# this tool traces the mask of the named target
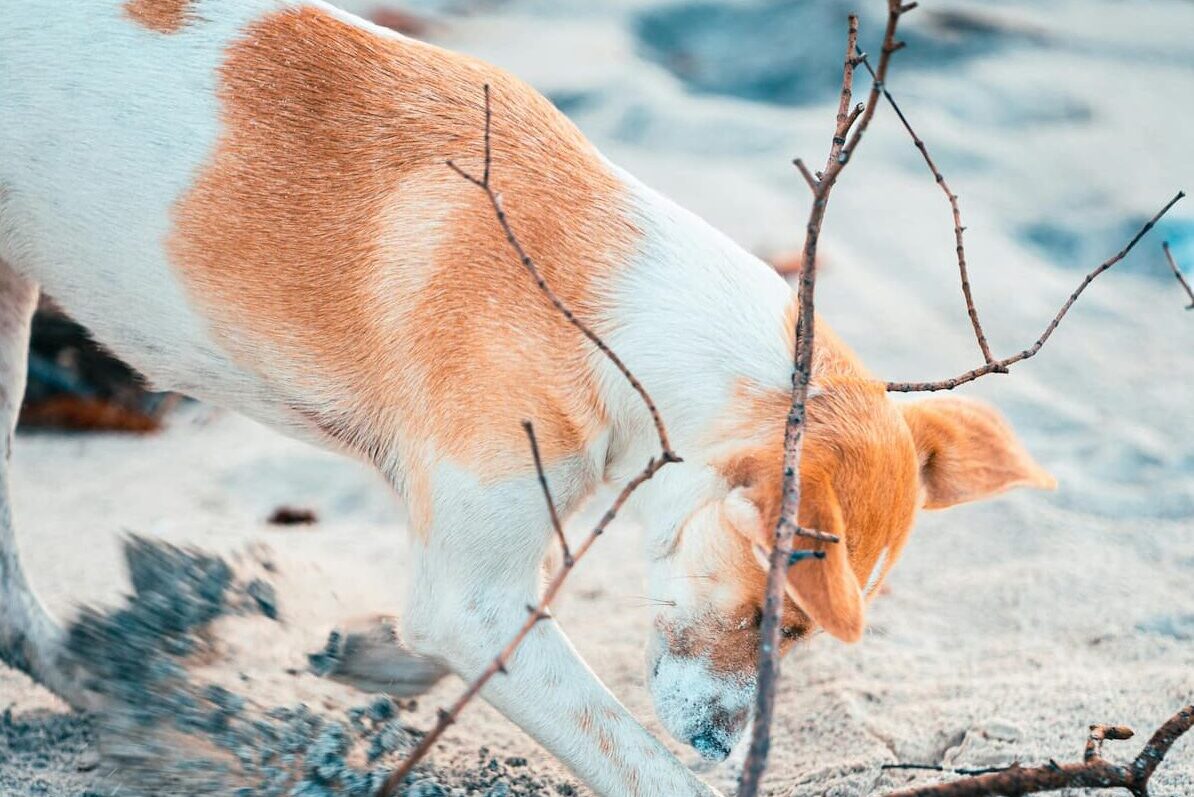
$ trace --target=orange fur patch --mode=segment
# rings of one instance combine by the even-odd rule
[[[484,84],[492,86],[493,177],[514,228],[552,288],[583,318],[598,310],[591,282],[627,261],[640,233],[627,220],[622,185],[572,124],[535,91],[495,67],[424,44],[355,27],[318,9],[298,7],[256,21],[229,50],[219,89],[225,133],[211,162],[177,209],[170,255],[221,341],[241,364],[278,383],[277,389],[368,458],[385,459],[399,440],[405,448],[403,467],[414,480],[426,463],[446,457],[490,478],[531,469],[522,420],[531,419],[548,461],[581,451],[604,424],[604,412],[589,364],[593,350],[542,296],[507,244],[483,193],[446,168],[449,157],[474,174],[481,171]],[[429,509],[421,506],[415,525],[424,526]]]
[[[813,380],[814,393],[807,406],[807,422],[801,468],[802,496],[800,522],[814,527],[829,489],[840,508],[849,567],[859,584],[866,584],[875,565],[887,551],[883,574],[895,563],[908,538],[916,511],[918,491],[917,455],[909,429],[881,384],[872,380],[850,349],[818,318]],[[715,434],[727,442],[727,455],[716,464],[731,487],[744,487],[761,512],[764,541],[769,540],[779,516],[782,499],[783,429],[790,403],[790,391],[739,384],[733,404],[736,413]],[[798,538],[795,542],[796,549],[819,547],[816,543]],[[822,563],[808,562],[793,568],[794,575],[802,568],[820,567]]]
[[[125,15],[139,24],[158,33],[167,34],[175,33],[182,29],[192,14],[193,0],[127,0],[123,6]]]
[[[671,656],[708,661],[710,671],[719,675],[749,677],[757,671],[758,635],[758,603],[765,590],[766,573],[757,567],[743,565],[753,561],[753,555],[746,548],[737,571],[741,581],[743,600],[737,611],[722,615],[710,614],[701,622],[685,627],[665,625],[659,627]],[[781,653],[785,652],[800,638],[807,634],[813,627],[808,618],[790,599],[785,598],[782,622],[784,631],[780,644]]]

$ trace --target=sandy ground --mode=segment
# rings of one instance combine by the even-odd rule
[[[1014,373],[966,389],[999,405],[1062,485],[1056,494],[1013,494],[985,504],[924,515],[861,644],[847,648],[819,637],[786,662],[768,793],[789,796],[877,794],[910,781],[912,773],[880,770],[894,761],[964,767],[1076,758],[1090,722],[1115,722],[1149,730],[1194,696],[1194,322],[1165,267],[1154,235],[1131,261],[1092,288],[1042,355]],[[1179,188],[1194,188],[1194,159],[1188,149],[1194,79],[1194,4],[1178,1],[1059,0],[1005,3],[983,12],[985,35],[925,13],[908,21],[920,41],[961,41],[938,65],[897,61],[891,85],[963,199],[974,288],[996,351],[1011,352],[1029,343],[1085,271],[1104,258]],[[265,546],[276,565],[281,623],[222,619],[223,655],[206,674],[215,681],[250,683],[256,696],[327,707],[358,698],[298,670],[344,617],[399,609],[406,548],[402,511],[378,479],[361,466],[293,442],[231,414],[195,406],[176,415],[165,432],[149,439],[24,435],[17,440],[13,476],[23,554],[42,595],[64,617],[83,604],[112,605],[127,590],[119,541],[128,531],[224,553]],[[793,156],[820,158],[828,145],[839,32],[832,28],[790,29],[787,44],[832,40],[829,92],[799,106],[758,103],[726,92],[696,92],[636,37],[655,17],[677,6],[644,0],[584,2],[502,3],[464,17],[444,16],[434,38],[513,69],[560,103],[611,157],[716,223],[745,245],[764,254],[798,247],[807,192],[788,164]],[[821,312],[878,373],[891,378],[943,377],[977,363],[956,284],[948,208],[892,114],[885,108],[834,198],[825,244],[831,259],[819,292]],[[642,644],[648,619],[636,528],[629,521],[614,528],[576,574],[557,611],[584,656],[633,712],[658,734],[643,681]],[[5,796],[97,794],[121,780],[97,757],[88,729],[20,675],[0,674],[0,790]],[[443,772],[481,771],[491,758],[524,793],[568,793],[573,781],[531,741],[480,703],[449,733],[431,761]],[[1194,794],[1194,741],[1179,743],[1153,784],[1157,795]],[[1186,204],[1161,229],[1194,272],[1194,205]],[[264,519],[279,503],[314,507],[321,523],[279,530]],[[416,727],[460,687],[448,679],[406,717]],[[730,791],[741,751],[705,776]],[[472,787],[451,779],[461,794],[487,794],[493,778]],[[1137,752],[1133,741],[1115,744],[1112,755]],[[985,9],[953,2],[945,10]]]

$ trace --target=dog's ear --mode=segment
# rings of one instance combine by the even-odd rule
[[[826,479],[808,479],[803,479],[800,518],[801,526],[837,535],[841,542],[829,544],[797,536],[793,543],[794,550],[811,550],[824,552],[824,559],[811,558],[796,562],[788,570],[787,594],[812,620],[838,639],[851,643],[860,640],[865,626],[864,602],[856,575],[850,565],[841,510],[832,487]],[[773,547],[773,528],[767,528],[757,507],[741,489],[732,491],[726,502],[726,517],[734,528],[751,539],[758,560],[765,569],[769,566],[769,554]]]
[[[803,527],[836,535],[840,541],[836,543],[826,543],[799,537],[794,540],[794,549],[824,552],[824,559],[806,559],[793,564],[788,571],[788,593],[799,607],[831,635],[847,643],[857,642],[862,636],[865,626],[863,598],[858,580],[849,562],[849,553],[841,509],[832,486],[827,479],[804,478],[799,522]]]
[[[900,405],[904,418],[912,432],[920,463],[920,479],[925,491],[924,508],[937,509],[984,498],[1017,486],[1029,486],[1044,489],[1056,489],[1056,480],[1035,462],[997,411],[988,405],[974,400],[951,397]]]

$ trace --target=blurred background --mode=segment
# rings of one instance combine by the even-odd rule
[[[896,761],[971,767],[1075,757],[1090,722],[1127,723],[1148,731],[1194,694],[1194,317],[1160,250],[1165,239],[1188,274],[1194,271],[1194,201],[1187,199],[1083,297],[1038,358],[962,391],[998,404],[1060,487],[1055,494],[1020,494],[923,518],[861,645],[849,650],[818,638],[787,664],[771,794],[879,794],[914,776],[880,768]],[[1189,0],[926,0],[900,24],[907,47],[895,55],[888,85],[961,200],[974,294],[995,353],[1006,356],[1030,344],[1087,272],[1120,248],[1178,189],[1194,189],[1194,3]],[[148,395],[47,302],[35,328],[29,395],[13,475],[23,553],[47,601],[62,614],[124,593],[118,541],[126,530],[224,551],[265,544],[277,553],[287,630],[272,653],[257,651],[242,671],[263,672],[299,662],[343,616],[398,607],[404,560],[403,511],[365,468],[283,438],[237,417],[175,397]],[[861,48],[877,53],[885,12],[882,0],[456,0],[396,4],[342,0],[342,7],[437,45],[473,54],[511,70],[543,92],[611,158],[765,258],[789,266],[802,243],[809,193],[790,161],[823,159],[832,133],[848,12],[862,15]],[[836,191],[824,231],[818,305],[823,317],[882,379],[915,380],[949,377],[980,363],[960,295],[949,206],[893,112],[883,105]],[[641,646],[647,620],[634,527],[626,523],[578,572],[559,610],[582,652],[616,693],[655,731],[642,679]],[[509,793],[546,793],[558,783],[584,793],[531,743],[486,707],[477,706],[433,760],[445,772],[474,768],[478,748],[529,761],[530,779]],[[39,777],[63,795],[88,785],[91,774],[70,768],[80,749],[37,774],[28,753],[13,753],[0,775],[18,795]],[[0,703],[20,711],[59,710],[52,700],[10,673],[0,673]],[[1194,747],[1186,741],[1156,782],[1160,795],[1194,791]],[[735,757],[707,775],[726,789],[741,762]],[[323,693],[301,677],[288,683],[301,696]],[[279,509],[299,511],[303,526],[280,525]],[[427,697],[414,723],[457,686]],[[862,100],[870,82],[860,74],[855,97]]]

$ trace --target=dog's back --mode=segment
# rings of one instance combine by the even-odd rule
[[[540,432],[551,455],[583,448],[597,409],[582,343],[540,298],[490,220],[483,195],[447,169],[446,158],[480,170],[484,85],[492,85],[494,164],[512,218],[556,290],[578,310],[594,304],[592,280],[628,261],[637,235],[623,201],[624,183],[545,99],[500,70],[363,23],[320,3],[276,0],[87,0],[78,4],[5,2],[0,7],[0,245],[0,260],[29,275],[112,348],[160,384],[234,406],[269,422],[336,436],[377,457],[400,416],[407,437],[433,440],[438,452],[471,456],[473,446],[501,449],[492,430],[510,428],[511,451],[521,451],[519,418],[553,415]],[[495,423],[492,395],[507,396],[510,424]],[[476,363],[489,363],[490,384],[461,376]],[[485,430],[462,427],[459,418],[475,419]]]

